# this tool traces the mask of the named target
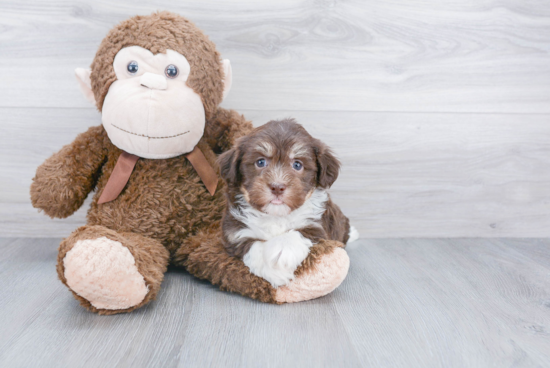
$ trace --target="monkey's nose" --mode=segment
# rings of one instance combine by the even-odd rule
[[[284,192],[286,188],[286,185],[278,183],[271,183],[269,186],[271,190],[271,192],[275,195],[282,195]]]
[[[164,76],[148,72],[145,72],[140,78],[140,84],[148,88],[155,89],[163,90],[167,88],[167,82],[165,77]]]

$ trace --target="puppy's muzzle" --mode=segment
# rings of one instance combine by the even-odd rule
[[[284,194],[284,192],[286,189],[286,185],[279,183],[272,183],[268,185],[272,193],[273,194],[277,196]]]

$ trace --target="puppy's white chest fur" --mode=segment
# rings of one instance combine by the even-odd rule
[[[243,258],[244,263],[249,267],[252,273],[267,280],[275,287],[285,285],[294,279],[294,272],[307,256],[312,245],[312,241],[304,237],[296,229],[312,226],[321,226],[320,221],[325,211],[325,204],[328,199],[327,192],[318,188],[307,201],[299,208],[284,216],[277,216],[264,213],[253,208],[242,198],[237,200],[239,207],[230,209],[232,215],[247,227],[240,230],[233,235],[233,241],[246,238],[261,239],[253,244],[249,251]]]

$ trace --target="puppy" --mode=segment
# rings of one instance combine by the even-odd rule
[[[356,233],[337,205],[332,202],[327,192],[338,176],[340,164],[326,145],[309,135],[307,131],[292,119],[271,121],[238,140],[235,147],[221,155],[219,159],[221,175],[226,183],[227,204],[222,223],[225,247],[230,255],[241,257],[252,273],[267,280],[275,287],[288,284],[294,277],[294,271],[308,255],[310,247],[323,239],[336,240],[346,244]]]

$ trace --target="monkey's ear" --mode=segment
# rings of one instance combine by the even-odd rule
[[[91,75],[91,69],[78,68],[74,71],[81,91],[86,99],[95,105],[96,103],[93,91],[92,91],[90,75]]]
[[[223,66],[224,78],[223,83],[224,81],[223,99],[225,99],[227,95],[228,94],[232,84],[232,71],[230,62],[227,58],[222,61]]]
[[[237,185],[240,180],[240,173],[239,169],[242,157],[242,155],[238,147],[234,147],[219,156],[218,161],[220,169],[220,174],[222,179],[226,181],[228,185],[233,186]]]
[[[335,157],[330,148],[323,143],[318,141],[316,146],[314,148],[317,158],[317,164],[318,168],[317,179],[318,184],[320,187],[328,189],[336,180],[339,174],[340,166],[339,160]]]

